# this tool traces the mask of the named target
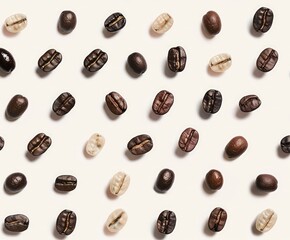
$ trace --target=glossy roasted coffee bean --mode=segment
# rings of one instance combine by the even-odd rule
[[[162,34],[168,31],[172,26],[174,22],[173,18],[167,13],[162,13],[155,19],[151,27],[154,32],[158,34]]]
[[[99,70],[105,65],[108,60],[108,55],[100,49],[95,49],[85,58],[83,63],[85,68],[90,72],[95,72]]]
[[[53,70],[61,63],[62,59],[62,54],[57,51],[54,49],[50,49],[47,51],[39,58],[38,63],[39,68],[45,72],[49,72]]]
[[[247,141],[244,137],[240,136],[235,136],[237,137],[232,138],[228,143],[225,148],[225,151],[228,157],[231,158],[235,158],[243,154],[246,150],[248,146],[248,142]]]
[[[260,107],[261,103],[261,101],[258,96],[254,95],[247,95],[240,99],[239,104],[240,110],[244,112],[249,112],[253,111],[259,107]]]
[[[253,20],[253,28],[258,32],[266,33],[271,27],[273,22],[274,16],[274,15],[271,9],[264,7],[262,7],[258,9],[254,15]]]
[[[110,93],[106,95],[105,100],[108,107],[110,111],[116,115],[120,115],[124,113],[127,109],[127,104],[125,100],[119,93],[115,92],[110,92]]]
[[[76,15],[73,11],[67,10],[66,10],[62,12],[61,13],[59,17],[58,24],[58,28],[61,33],[67,34],[72,32],[75,28],[77,23],[77,19]]]
[[[25,175],[24,174],[19,172],[17,172],[10,174],[6,179],[4,185],[5,190],[11,193],[15,193],[19,192],[25,188],[27,184],[27,180]]]
[[[256,229],[260,232],[266,232],[270,230],[275,224],[277,220],[277,214],[271,209],[266,209],[260,213],[257,217],[255,227],[256,225]]]
[[[77,219],[76,215],[73,211],[69,210],[65,209],[67,210],[64,210],[58,215],[56,223],[56,229],[59,234],[66,235],[70,235],[74,230],[76,225]]]
[[[61,175],[57,177],[55,181],[55,188],[60,191],[64,191],[66,192],[71,191],[75,189],[77,185],[77,178],[71,175]]]
[[[156,226],[158,231],[163,234],[168,234],[172,233],[175,228],[176,223],[177,221],[176,216],[174,212],[169,210],[163,210],[158,217]]]
[[[128,142],[127,147],[130,152],[134,155],[141,155],[146,153],[150,151],[153,147],[153,142],[150,136],[146,134],[142,134],[133,138]]]
[[[174,172],[171,170],[166,168],[162,170],[161,170],[158,175],[157,178],[155,185],[155,190],[162,193],[168,191],[172,186],[174,182],[175,176]]]
[[[280,146],[283,152],[288,153],[290,153],[290,135],[286,135],[288,136],[283,137],[280,142]]]
[[[27,98],[21,95],[18,94],[14,96],[9,102],[6,109],[6,114],[7,118],[11,120],[15,120],[19,118],[26,110],[28,106],[28,102]]]
[[[0,152],[2,150],[5,144],[5,142],[3,138],[3,137],[0,136]]]
[[[11,53],[5,49],[1,48],[0,49],[0,69],[5,73],[10,73],[15,69],[16,65],[15,61]]]
[[[92,157],[96,156],[102,149],[104,147],[105,143],[105,139],[101,134],[95,133],[89,139],[86,144],[85,150],[88,155]]]
[[[188,127],[190,128],[187,128],[181,133],[178,144],[179,144],[180,149],[185,152],[189,152],[193,150],[196,146],[198,142],[199,138],[199,134],[195,129]]]
[[[205,112],[209,113],[213,113],[211,114],[218,112],[222,104],[222,95],[218,90],[210,89],[205,94],[202,101],[202,106]]]
[[[167,113],[169,111],[172,106],[174,102],[174,95],[168,91],[164,90],[161,90],[156,96],[153,102],[152,107],[153,112],[158,115],[163,115]]]
[[[114,32],[118,31],[124,27],[126,23],[126,19],[123,15],[122,13],[117,12],[112,14],[105,20],[104,25],[104,27],[110,32]]]
[[[212,190],[220,190],[223,185],[223,177],[220,171],[216,170],[217,169],[212,169],[206,174],[205,181],[207,186]]]
[[[50,146],[52,142],[51,138],[43,133],[39,133],[28,143],[27,148],[28,152],[34,156],[38,156],[42,154],[47,151],[47,150]]]
[[[275,191],[278,187],[278,182],[276,178],[272,175],[268,174],[261,174],[257,176],[255,183],[256,183],[256,187],[260,190],[268,192],[271,192]]]
[[[219,207],[216,207],[211,213],[208,220],[208,226],[211,231],[217,232],[221,231],[224,227],[226,223],[227,217],[227,212],[223,209]]]
[[[4,25],[7,31],[11,33],[17,33],[23,30],[27,25],[27,17],[23,14],[20,13],[12,15],[7,18],[6,19]]]
[[[15,215],[10,215],[5,218],[4,223],[5,228],[9,231],[14,232],[22,232],[28,229],[29,224],[29,220],[28,217],[22,214],[13,214]]]
[[[272,70],[275,66],[278,60],[278,52],[275,50],[271,48],[267,48],[262,51],[257,59],[256,64],[257,68],[261,71],[264,72],[268,72]]]
[[[209,11],[203,16],[202,20],[204,28],[205,28],[210,35],[217,35],[221,30],[222,25],[221,20],[218,14],[214,11]]]
[[[111,213],[107,219],[107,220],[105,225],[109,232],[115,233],[120,231],[125,225],[127,221],[128,217],[127,213],[122,209],[117,209]]]
[[[127,59],[128,64],[133,71],[135,73],[139,75],[143,74],[147,69],[147,64],[145,59],[142,54],[138,53],[139,52],[135,52],[131,54],[130,54]]]
[[[226,53],[221,53],[211,58],[209,62],[209,66],[212,71],[217,72],[225,72],[229,67],[230,69],[231,63],[232,65],[232,60],[230,55]]]
[[[61,94],[60,94],[54,102],[52,106],[52,110],[59,116],[62,116],[66,114],[74,107],[75,103],[75,99],[70,93],[66,92],[65,92]]]
[[[170,70],[174,72],[182,72],[184,69],[186,65],[186,62],[187,58],[186,53],[183,47],[179,46],[168,49],[167,63]]]
[[[117,172],[112,178],[110,181],[109,189],[112,194],[116,196],[120,196],[126,192],[129,186],[130,182],[130,176],[127,174],[123,172]]]

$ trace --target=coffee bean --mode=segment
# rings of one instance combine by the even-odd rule
[[[17,33],[23,30],[27,25],[27,19],[25,15],[20,13],[12,15],[7,18],[6,19],[4,25],[7,31],[11,33]]]
[[[15,120],[19,118],[26,110],[28,106],[28,102],[27,98],[19,94],[18,94],[14,96],[9,102],[6,109],[6,114],[7,118],[11,120]]]
[[[167,113],[169,111],[172,106],[174,102],[174,95],[168,91],[164,90],[161,90],[156,96],[153,102],[152,107],[153,112],[158,115],[163,115]]]
[[[203,17],[202,19],[203,25],[207,31],[210,35],[217,35],[221,30],[222,25],[221,20],[218,14],[214,11],[208,11]]]
[[[104,25],[104,27],[110,32],[114,32],[118,31],[124,27],[126,23],[126,19],[121,12],[117,12],[112,14],[105,20]]]
[[[105,138],[101,135],[97,133],[94,133],[89,139],[86,144],[85,150],[88,155],[93,157],[95,156],[101,151],[105,144]]]
[[[266,209],[260,213],[257,217],[256,222],[256,229],[260,232],[266,232],[270,230],[275,224],[277,220],[277,214],[271,209]]]
[[[168,49],[167,63],[170,70],[174,72],[182,72],[184,69],[186,65],[186,62],[187,58],[186,53],[183,47],[179,46]]]
[[[2,150],[5,144],[5,142],[3,138],[3,137],[0,136],[0,150]]]
[[[39,133],[32,139],[30,141],[27,146],[27,148],[28,152],[34,156],[38,156],[42,154],[47,151],[47,150],[50,146],[52,142],[51,138],[43,133]]]
[[[67,34],[72,32],[75,28],[77,23],[77,19],[76,15],[73,11],[67,10],[66,10],[62,12],[61,13],[59,17],[58,24],[58,28],[61,33]]]
[[[237,136],[233,138],[228,142],[228,143],[225,148],[225,151],[228,157],[231,158],[235,158],[243,154],[246,150],[248,146],[247,140],[243,137],[241,136]]]
[[[127,104],[125,100],[119,93],[115,92],[110,92],[110,93],[106,95],[105,100],[108,107],[110,111],[116,115],[120,115],[124,113],[127,109]]]
[[[274,15],[271,9],[264,7],[262,7],[258,9],[254,15],[253,20],[253,28],[258,32],[266,33],[271,27],[273,22]]]
[[[227,217],[227,212],[223,209],[219,207],[216,207],[211,213],[208,220],[208,226],[211,231],[217,232],[221,231],[224,227],[226,223]]]
[[[168,31],[172,26],[174,22],[173,18],[167,13],[162,13],[155,19],[151,27],[154,32],[158,34],[162,34]]]
[[[182,151],[189,152],[193,150],[196,146],[198,142],[199,138],[199,134],[195,129],[188,127],[190,128],[186,128],[181,134],[179,140],[179,146]]]
[[[162,193],[167,191],[172,187],[175,177],[175,175],[173,171],[169,169],[165,168],[166,169],[161,170],[158,175],[157,178],[155,185],[155,188],[157,191]]]
[[[58,215],[56,223],[56,229],[59,234],[66,235],[70,235],[74,230],[76,225],[77,219],[76,215],[73,211],[69,210],[65,209],[67,210],[64,210]]]
[[[11,53],[5,49],[1,48],[0,49],[0,67],[1,71],[2,71],[7,74],[12,72],[15,68],[16,67],[16,63]]]
[[[275,50],[271,48],[267,48],[262,51],[257,59],[256,64],[257,68],[261,71],[264,72],[268,72],[272,70],[275,66],[278,60],[278,52]]]
[[[112,178],[110,181],[110,183],[109,188],[111,193],[116,196],[120,196],[126,192],[129,186],[130,182],[130,176],[127,174],[123,172],[117,172]]]
[[[213,169],[206,174],[205,181],[208,187],[212,190],[220,190],[223,185],[223,177],[220,171]]]
[[[130,152],[134,155],[139,155],[144,154],[150,151],[153,147],[153,142],[150,136],[145,134],[141,134],[133,138],[128,142],[127,147]]]
[[[62,59],[62,54],[57,51],[54,49],[50,49],[47,51],[39,58],[38,63],[39,68],[45,72],[49,72],[53,70],[61,63]]]
[[[140,53],[136,52],[130,54],[127,59],[128,65],[130,66],[134,73],[138,74],[139,75],[143,74],[147,69],[147,64],[145,59]]]
[[[176,216],[174,212],[169,210],[163,210],[159,215],[157,221],[157,229],[160,233],[164,234],[168,234],[172,233],[175,228],[175,226],[177,221]]]
[[[128,217],[127,213],[122,209],[117,209],[111,213],[107,219],[106,224],[106,226],[109,232],[115,233],[121,230],[125,225],[127,221]]]
[[[63,92],[65,93],[60,94],[54,102],[52,106],[52,110],[59,116],[62,116],[66,114],[74,107],[75,103],[75,98],[69,93],[67,92]]]
[[[249,112],[253,111],[259,107],[260,107],[261,103],[261,101],[258,96],[254,95],[249,95],[242,97],[239,102],[239,106],[241,111],[245,112]]]
[[[283,152],[288,153],[290,153],[290,135],[286,135],[288,136],[283,137],[280,142],[280,146]]]
[[[222,104],[222,95],[218,90],[210,89],[205,94],[202,101],[202,105],[205,112],[214,114],[214,113],[218,112]]]
[[[29,220],[28,217],[22,214],[13,214],[15,215],[10,215],[6,217],[4,221],[4,225],[6,229],[12,232],[22,232],[28,229],[29,224]]]
[[[99,70],[105,65],[108,60],[108,55],[100,49],[94,49],[90,54],[86,56],[83,63],[85,68],[90,72],[95,72]]]
[[[215,56],[210,59],[209,64],[210,69],[215,72],[224,72],[231,66],[232,62],[231,56],[230,55],[225,53],[221,53],[221,54]]]
[[[11,193],[17,193],[24,189],[25,188],[27,184],[27,180],[25,175],[24,174],[19,172],[17,172],[10,174],[6,179],[4,185],[5,190]]]
[[[71,175],[61,175],[57,177],[55,181],[55,188],[60,191],[64,191],[66,192],[71,191],[75,189],[77,185],[77,178]]]
[[[273,176],[269,174],[261,174],[257,176],[255,183],[256,183],[256,187],[260,190],[268,192],[272,192],[276,190],[278,187],[278,183],[277,179]]]

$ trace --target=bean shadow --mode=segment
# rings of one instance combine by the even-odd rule
[[[254,180],[251,184],[250,189],[252,194],[259,197],[263,197],[269,194],[268,193],[268,192],[263,191],[259,190],[256,186],[255,182]]]
[[[264,34],[262,32],[258,32],[254,29],[253,25],[253,21],[249,21],[248,27],[249,31],[250,34],[254,37],[258,38],[262,36]]]
[[[256,220],[254,220],[251,227],[252,232],[254,235],[259,236],[263,234],[263,233],[257,230],[256,227]]]
[[[113,236],[117,233],[110,232],[106,226],[106,224],[104,224],[103,231],[106,236]]]
[[[11,195],[12,196],[17,194],[18,193],[20,192],[13,192],[6,188],[5,185],[5,181],[3,185],[3,190],[7,195]]]
[[[20,33],[12,33],[8,31],[7,30],[3,24],[2,28],[2,32],[4,36],[11,38],[15,37]]]
[[[40,157],[38,156],[34,156],[27,151],[26,150],[25,155],[26,159],[32,162],[38,159]]]
[[[201,103],[199,105],[198,111],[199,115],[202,119],[206,120],[212,117],[212,114],[210,113],[205,112],[202,105],[202,100]]]
[[[207,70],[206,68],[208,75],[209,75],[213,77],[221,77],[223,73],[224,72],[216,72],[212,71],[210,67],[209,66],[208,64],[207,66]]]
[[[69,192],[66,191],[62,191],[58,190],[55,186],[55,184],[53,184],[52,187],[54,192],[56,192],[58,194],[64,195],[68,195]]]
[[[218,191],[215,191],[209,188],[207,185],[205,180],[203,180],[202,183],[202,187],[205,193],[209,195],[212,195],[216,193]]]
[[[4,72],[5,71],[0,71],[0,77],[4,77],[3,78],[7,77],[10,73]]]
[[[204,226],[203,231],[205,235],[209,236],[213,236],[217,233],[215,232],[210,230],[208,226],[208,220],[206,220]]]
[[[209,34],[207,30],[205,28],[202,22],[201,21],[200,29],[203,36],[207,39],[212,39],[216,36],[214,35]]]
[[[131,153],[127,148],[125,151],[125,155],[130,161],[134,161],[138,160],[142,158],[144,154],[140,155],[135,155]]]
[[[238,158],[239,157],[231,157],[231,158],[227,155],[225,149],[223,152],[223,156],[224,160],[228,161],[232,161]]]
[[[136,79],[142,76],[142,74],[139,74],[135,73],[129,65],[127,61],[126,61],[125,65],[125,69],[127,73],[128,73],[130,77]]]
[[[287,153],[283,152],[280,145],[278,145],[277,148],[277,154],[279,158],[284,158],[284,159],[288,157],[289,157],[289,153]]]
[[[18,236],[20,233],[21,232],[13,232],[6,229],[4,223],[2,226],[2,232],[6,235],[14,236]]]
[[[236,110],[235,116],[239,119],[244,119],[248,117],[249,117],[250,114],[247,112],[245,112],[241,111],[239,107],[237,107]]]
[[[87,79],[92,78],[95,74],[97,72],[92,72],[88,71],[85,67],[82,67],[81,72]]]
[[[110,32],[104,27],[103,26],[102,33],[105,38],[111,38],[116,35],[117,35],[119,31],[114,32]]]
[[[258,70],[256,66],[253,67],[253,72],[252,73],[254,77],[260,79],[265,76],[265,73],[259,70],[259,68]]]
[[[177,76],[177,72],[174,72],[169,69],[168,64],[166,59],[164,62],[164,72],[165,76],[169,78],[173,78]]]
[[[6,120],[12,122],[16,121],[18,118],[12,118],[9,116],[8,115],[6,110],[4,114]]]
[[[55,121],[60,121],[58,120],[62,119],[62,116],[57,115],[53,110],[51,110],[49,115],[51,119]]]
[[[154,121],[156,121],[160,120],[162,116],[160,115],[155,114],[150,107],[149,111],[149,115],[148,113],[150,119]]]
[[[52,225],[52,230],[53,236],[57,239],[65,239],[66,237],[66,235],[62,235],[57,232],[55,224]]]
[[[152,233],[154,238],[157,239],[163,239],[167,236],[166,235],[159,232],[156,226],[156,225],[155,221],[152,225]]]
[[[175,155],[180,158],[185,158],[183,157],[187,156],[187,153],[183,151],[179,148],[179,147],[178,145],[175,150]]]
[[[150,36],[154,38],[160,38],[164,35],[163,34],[159,34],[155,32],[152,28],[152,26],[151,24],[148,30]]]
[[[104,110],[106,114],[109,119],[114,121],[118,119],[119,117],[119,115],[113,114],[108,107],[106,103],[107,102],[104,102],[103,107]]]

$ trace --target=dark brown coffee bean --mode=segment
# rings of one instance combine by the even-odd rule
[[[264,33],[268,31],[271,27],[273,22],[274,16],[274,15],[271,9],[264,7],[260,7],[256,12],[253,18],[253,27],[257,32],[261,31],[260,32]]]
[[[39,58],[38,63],[39,68],[43,70],[45,72],[49,72],[53,70],[61,63],[62,59],[62,54],[58,52],[54,49],[50,49],[47,51]]]
[[[247,140],[243,137],[241,136],[237,136],[233,138],[232,138],[227,145],[226,144],[225,151],[226,153],[229,158],[235,158],[243,154],[246,150],[248,146]]]
[[[5,49],[1,48],[0,49],[0,69],[5,73],[10,73],[15,69],[16,65],[15,61],[11,53]]]
[[[84,67],[90,72],[95,72],[99,70],[105,65],[108,60],[108,55],[100,49],[95,49],[88,55],[87,56],[84,60]]]
[[[117,12],[112,14],[105,20],[104,25],[108,32],[114,32],[118,31],[124,27],[126,23],[126,19],[123,15],[122,13]]]
[[[56,223],[56,229],[59,234],[65,235],[69,235],[74,231],[76,224],[77,219],[76,215],[73,211],[69,210],[64,210],[58,215]]]
[[[249,112],[253,111],[259,107],[260,107],[261,103],[261,101],[258,96],[254,95],[247,95],[240,99],[239,104],[240,110],[244,112]]]
[[[155,190],[162,193],[167,191],[172,187],[175,177],[175,175],[173,171],[169,169],[166,168],[166,169],[161,170],[158,175],[155,185]]]
[[[3,137],[0,136],[0,150],[2,150],[5,144],[5,142],[3,138]]]
[[[271,48],[267,48],[262,51],[257,59],[256,64],[257,68],[261,71],[264,72],[268,72],[272,70],[276,64],[278,60],[278,52],[275,50]]]
[[[136,52],[130,54],[127,59],[128,64],[135,73],[139,75],[144,73],[147,69],[147,64],[145,59],[140,53]]]
[[[62,116],[66,114],[74,107],[75,103],[75,99],[70,93],[66,92],[65,92],[61,94],[60,94],[56,100],[54,102],[52,106],[52,110],[59,116]]]
[[[4,223],[5,228],[9,231],[14,232],[22,232],[28,229],[29,224],[29,220],[28,217],[22,214],[13,214],[15,215],[10,215],[5,218]]]
[[[110,92],[110,93],[106,95],[105,100],[108,107],[111,112],[117,115],[120,115],[124,113],[127,109],[127,104],[125,100],[119,93],[115,92]]]
[[[208,187],[212,190],[220,190],[223,185],[223,177],[220,171],[213,169],[206,174],[205,181]]]
[[[218,207],[214,209],[213,210],[210,215],[208,221],[208,226],[211,231],[217,232],[221,231],[224,227],[226,223],[227,218],[227,214],[225,210],[219,207]]]
[[[157,220],[157,229],[160,233],[164,234],[168,234],[172,233],[175,227],[177,219],[176,220],[176,216],[174,212],[169,210],[165,210],[161,212]]]
[[[42,154],[47,151],[47,150],[50,146],[52,142],[50,137],[46,135],[43,133],[39,133],[28,143],[27,148],[28,152],[34,156],[38,156]]]
[[[164,90],[161,90],[156,96],[153,102],[152,107],[153,112],[158,115],[163,115],[167,113],[169,111],[172,106],[174,102],[174,95],[168,91]]]
[[[28,102],[27,98],[21,95],[17,94],[11,99],[7,106],[6,110],[6,114],[7,118],[11,120],[15,120],[19,118],[26,110],[28,106]]]
[[[260,190],[268,192],[272,192],[276,190],[278,187],[278,182],[276,178],[272,175],[268,174],[262,174],[258,175],[255,182],[256,182],[256,187]]]
[[[153,142],[150,136],[145,134],[141,134],[133,138],[128,142],[127,147],[130,152],[134,155],[139,155],[144,154],[150,151],[153,147]]]
[[[77,181],[76,177],[75,177],[71,175],[61,175],[57,177],[55,181],[55,188],[60,191],[64,191],[66,192],[71,191],[75,189],[77,185]]]
[[[182,151],[189,152],[193,150],[196,146],[198,142],[199,138],[199,136],[198,132],[194,129],[189,127],[184,130],[180,136],[179,141],[179,146]]]
[[[210,35],[217,35],[221,30],[222,25],[221,20],[218,14],[214,11],[208,11],[203,17],[202,21],[205,28]]]
[[[6,179],[4,185],[5,190],[11,193],[17,193],[24,189],[25,188],[27,184],[27,180],[25,175],[24,174],[19,172],[17,172],[10,174]]]
[[[168,66],[171,71],[176,72],[182,72],[184,69],[186,65],[186,62],[187,58],[186,53],[183,47],[179,46],[169,49],[167,59]]]
[[[222,104],[222,95],[218,90],[210,89],[205,94],[202,101],[202,105],[205,112],[209,113],[213,113],[211,114],[218,112]]]
[[[286,135],[288,136],[283,137],[280,142],[280,146],[283,152],[288,153],[290,153],[290,135]]]
[[[70,33],[75,29],[77,22],[77,18],[75,13],[69,10],[65,10],[67,11],[64,11],[60,14],[58,22],[58,28],[60,32],[66,34]]]

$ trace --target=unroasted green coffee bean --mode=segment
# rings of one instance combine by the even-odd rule
[[[256,221],[256,229],[261,232],[266,232],[270,230],[275,224],[277,220],[277,214],[271,209],[266,209],[258,215]]]
[[[129,186],[130,182],[130,176],[123,172],[117,172],[112,178],[110,182],[110,184],[109,188],[111,193],[116,196],[120,196],[125,193]]]
[[[111,213],[108,218],[106,222],[106,226],[109,232],[115,233],[121,230],[125,225],[127,221],[128,217],[126,212],[122,209],[117,209]]]

